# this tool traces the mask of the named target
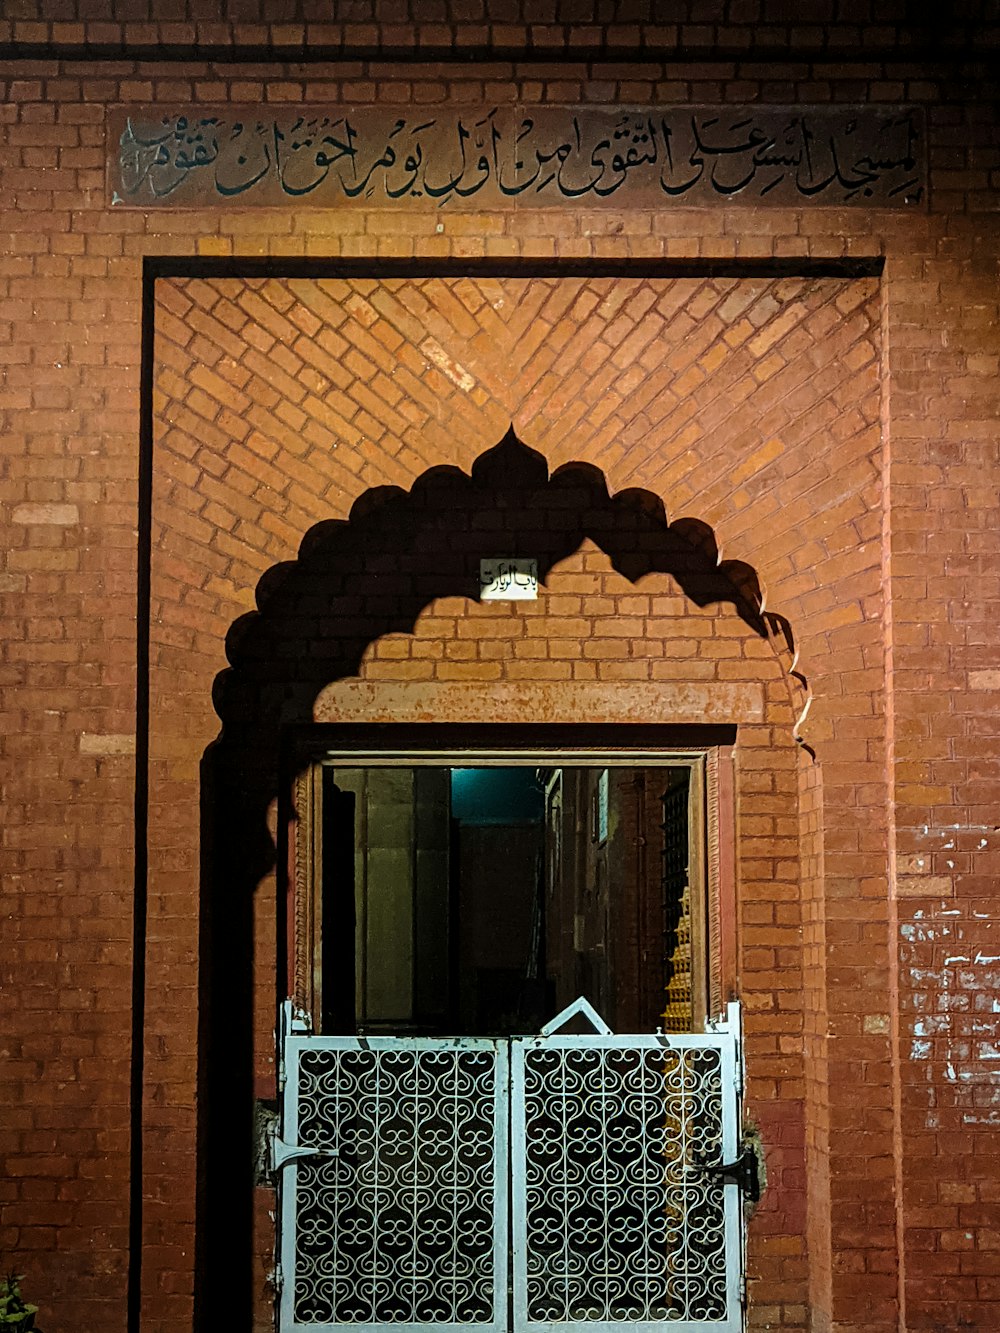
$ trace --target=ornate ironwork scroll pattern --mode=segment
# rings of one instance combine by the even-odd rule
[[[496,1056],[492,1049],[420,1049],[410,1045],[407,1049],[305,1050],[298,1061],[298,1145],[338,1148],[338,1158],[302,1162],[297,1166],[294,1310],[296,1325],[487,1324],[494,1320],[494,1243]]]
[[[700,1160],[722,1160],[722,1068],[720,1052],[707,1046],[666,1050],[657,1046],[602,1046],[582,1043],[576,1047],[528,1049],[524,1067],[524,1121],[527,1311],[530,1323],[604,1323],[664,1321],[725,1321],[728,1313],[723,1187],[699,1168]]]

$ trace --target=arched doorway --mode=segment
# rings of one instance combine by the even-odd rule
[[[585,466],[566,466],[550,478],[543,460],[510,435],[475,464],[471,477],[449,468],[433,469],[409,492],[373,491],[356,504],[349,523],[322,524],[309,535],[297,563],[272,570],[259,589],[260,612],[235,625],[228,644],[232,669],[217,682],[216,699],[224,730],[206,761],[207,848],[211,853],[206,938],[231,942],[240,918],[236,887],[260,885],[275,854],[265,815],[276,797],[290,801],[279,827],[295,812],[286,779],[303,770],[296,737],[349,718],[385,727],[387,716],[436,727],[488,718],[507,726],[527,716],[621,727],[646,717],[681,728],[718,722],[772,748],[764,768],[794,769],[793,723],[800,704],[769,639],[777,621],[762,616],[752,570],[720,564],[707,528],[690,520],[668,524],[659,501],[643,491],[610,497],[600,472]],[[275,908],[277,973],[258,962],[256,980],[246,972],[239,949],[204,949],[206,1022],[241,994],[249,1001],[291,993],[296,963],[284,913]],[[476,598],[480,559],[485,554],[534,559],[545,592],[540,605],[499,611]],[[246,1076],[254,1034],[246,1032],[246,1045],[229,1041],[223,1061],[206,1067],[206,1108],[213,1108]],[[207,1140],[217,1181],[236,1168],[232,1121],[208,1112]],[[257,937],[266,943],[266,895],[258,888],[255,912]],[[794,794],[787,783],[775,782],[776,800],[794,814]],[[715,938],[735,937],[735,913],[731,907]],[[721,996],[720,948],[708,954]],[[716,876],[726,848],[718,837],[712,841]],[[295,857],[281,863],[280,875],[295,880]],[[206,1204],[225,1195],[217,1184]]]

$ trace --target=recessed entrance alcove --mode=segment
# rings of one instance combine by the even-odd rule
[[[825,1011],[819,768],[811,754],[838,725],[824,674],[834,642],[860,632],[854,610],[868,574],[837,565],[847,584],[823,586],[822,562],[858,542],[830,476],[850,466],[876,484],[877,402],[867,349],[877,325],[876,283],[849,279],[400,278],[176,279],[158,283],[152,570],[151,852],[148,996],[145,1133],[153,1146],[166,1123],[197,1126],[197,1243],[202,1312],[231,1307],[235,1252],[264,1328],[274,1241],[272,1192],[245,1179],[257,1119],[275,1102],[275,1007],[285,995],[316,1011],[317,1025],[491,1031],[529,1027],[573,991],[591,995],[628,1027],[695,1026],[737,993],[745,1001],[750,1104],[775,1169],[751,1238],[751,1275],[806,1244],[806,1128],[816,1180],[823,1181],[824,1063],[813,1061],[807,1083],[803,1054]],[[378,926],[377,844],[357,830],[383,799],[388,751],[411,868],[421,859],[415,809],[464,770],[528,772],[543,805],[504,917],[483,915],[479,882],[505,882],[489,833],[458,819],[443,893],[421,924],[415,873],[394,884],[410,953],[393,943],[395,992],[423,1003],[391,1014],[368,984],[388,945]],[[480,560],[535,561],[538,585],[534,600],[482,600]],[[578,866],[557,895],[551,857],[558,804]],[[147,1152],[147,1228],[154,1237],[166,1163]],[[353,797],[354,814],[329,840],[323,791]],[[201,808],[197,865],[178,820],[195,796]],[[199,1050],[198,1088],[184,1092],[185,1051]],[[512,948],[488,959],[498,921]],[[679,1002],[669,991],[687,966],[689,983]],[[668,888],[670,848],[684,870]],[[855,486],[862,526],[870,499]]]

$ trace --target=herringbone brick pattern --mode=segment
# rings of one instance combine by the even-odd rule
[[[877,600],[877,313],[874,284],[867,281],[428,279],[377,283],[339,280],[195,281],[161,283],[158,353],[159,476],[178,515],[161,532],[161,553],[191,565],[200,595],[220,600],[220,627],[246,606],[251,587],[270,564],[291,557],[309,524],[347,512],[358,493],[373,485],[409,486],[422,471],[445,460],[465,469],[513,423],[520,438],[546,455],[552,467],[579,458],[601,467],[613,489],[639,484],[663,496],[672,517],[690,513],[711,524],[728,555],[755,565],[772,610],[794,610],[797,633],[806,641],[827,607],[815,589],[819,567],[845,580],[840,616],[854,631]],[[197,624],[177,631],[184,652],[197,647]],[[838,627],[823,621],[821,651],[828,652]],[[754,539],[767,523],[767,550]]]

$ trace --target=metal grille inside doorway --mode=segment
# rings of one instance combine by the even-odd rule
[[[612,1330],[627,1326],[640,1333],[666,1322],[679,1332],[711,1329],[731,1333],[741,1327],[739,1189],[712,1171],[737,1152],[737,1067],[736,1030],[721,1029],[695,1036],[545,1036],[504,1040],[478,1039],[288,1037],[285,1042],[282,1164],[280,1329],[285,1333],[399,1330]]]
[[[297,1054],[298,1145],[329,1151],[336,1146],[338,1156],[303,1159],[297,1164],[294,1189],[293,1328],[495,1326],[507,1275],[497,1263],[498,1240],[505,1233],[506,1191],[499,1188],[498,1168],[506,1158],[506,1119],[500,1093],[506,1081],[506,1052],[490,1041],[451,1044],[425,1040],[373,1039],[363,1045],[314,1040]]]

